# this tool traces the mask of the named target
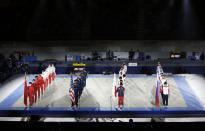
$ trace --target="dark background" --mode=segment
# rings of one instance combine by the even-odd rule
[[[204,15],[205,9],[203,0],[122,0],[124,1],[118,0],[0,0],[0,41],[37,41],[41,40],[46,41],[51,40],[204,40],[205,36],[205,24]]]

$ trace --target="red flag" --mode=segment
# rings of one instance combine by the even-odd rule
[[[116,96],[116,84],[117,86],[116,81],[116,74],[114,73],[113,83],[112,92],[114,96],[115,98]]]
[[[116,96],[116,84],[115,86],[115,98]]]
[[[27,100],[28,94],[27,87],[26,74],[25,72],[25,78],[24,91],[24,103],[26,107],[27,105]]]

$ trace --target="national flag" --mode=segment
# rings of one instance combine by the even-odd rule
[[[155,104],[158,108],[159,104],[159,95],[158,93],[159,91],[158,92],[159,88],[158,84],[159,86],[158,81],[157,79],[157,84],[155,96]]]
[[[73,104],[75,103],[75,94],[73,82],[73,77],[71,73],[70,89],[69,88],[70,95],[70,99]]]
[[[113,85],[113,91],[112,92],[116,98],[116,74],[114,72]]]
[[[24,103],[26,107],[27,105],[27,100],[28,94],[27,85],[26,76],[26,72],[25,74],[25,78],[24,91]]]

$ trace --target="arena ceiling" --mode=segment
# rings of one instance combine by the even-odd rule
[[[47,41],[60,40],[171,40],[202,40],[205,36],[205,22],[203,13],[204,11],[202,0],[193,1],[189,0],[139,0],[135,1],[129,0],[130,1],[98,0],[99,1],[93,0],[48,0],[0,0],[0,13],[1,17],[0,26],[0,41],[36,41],[43,40]]]

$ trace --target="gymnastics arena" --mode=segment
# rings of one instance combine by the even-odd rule
[[[49,51],[55,52],[59,49],[58,55],[48,55],[46,51],[41,49],[42,47],[33,46],[35,54],[34,56],[22,56],[22,61],[17,63],[16,68],[11,68],[12,72],[7,72],[10,76],[2,82],[0,90],[1,95],[0,104],[0,114],[2,120],[15,121],[28,121],[33,116],[38,117],[38,121],[78,121],[87,122],[91,121],[112,122],[117,122],[122,121],[127,122],[131,119],[138,122],[150,122],[154,120],[163,122],[190,121],[204,121],[204,104],[205,106],[204,95],[205,92],[204,87],[204,62],[192,56],[192,52],[187,52],[191,55],[183,59],[183,53],[176,51],[171,53],[167,53],[168,58],[160,58],[152,60],[142,55],[143,53],[136,52],[131,60],[129,60],[129,51],[113,51],[114,57],[109,59],[106,52],[98,52],[101,56],[94,57],[91,52],[78,52],[79,56],[75,56],[76,52],[69,52],[68,56],[64,58],[64,52],[61,52],[66,48],[76,48],[74,47],[65,47],[63,43],[57,47],[53,44],[54,47],[47,47]],[[47,85],[43,85],[43,93],[39,86],[39,93],[36,88],[36,96],[32,96],[37,100],[33,100],[32,105],[29,106],[30,102],[28,94],[26,100],[27,105],[25,105],[25,84],[29,91],[29,82],[34,83],[35,76],[43,76],[43,72],[49,72],[49,68],[54,68],[54,70],[50,69],[51,72],[55,72],[55,78],[51,78]],[[78,106],[72,106],[71,96],[70,90],[73,83],[79,76],[83,69],[87,72],[86,83],[81,93],[75,101],[78,103]],[[168,83],[170,92],[168,102],[168,106],[164,106],[160,91],[160,86],[159,73],[156,71],[160,62],[164,78]],[[123,107],[118,107],[118,97],[115,93],[116,88],[120,86],[119,81],[120,70],[123,64],[126,65],[126,79],[123,83],[124,91],[124,102]],[[134,42],[140,50],[152,50],[153,46],[144,47],[144,41],[124,41],[130,43]],[[9,48],[5,47],[5,55],[9,51],[15,56],[13,52],[16,48],[15,47]],[[164,42],[164,49],[169,50],[171,42]],[[124,43],[116,41],[111,41],[117,43],[116,48],[119,44],[123,46]],[[174,48],[180,48],[176,43],[171,43]],[[154,57],[160,57],[162,52],[157,52]],[[160,51],[160,44],[154,44],[158,49]],[[20,48],[31,45],[21,44]],[[190,47],[194,47],[194,44],[189,43]],[[107,46],[104,40],[102,46]],[[46,62],[40,59],[47,58]],[[154,52],[149,52],[149,54],[154,54]],[[177,44],[181,41],[175,41]],[[61,57],[62,60],[56,60]],[[4,69],[10,68],[10,65]],[[100,43],[103,41],[98,41]]]
[[[119,124],[122,122],[137,123],[150,123],[147,125],[143,125],[153,129],[153,123],[164,123],[155,127],[161,129],[162,125],[173,122],[205,122],[205,40],[204,0],[132,0],[128,1],[98,0],[0,0],[0,16],[2,16],[0,22],[0,122],[16,123],[23,123],[23,128],[27,124],[34,123],[34,127],[38,124],[45,123],[52,124],[60,127],[53,127],[50,129],[61,129],[61,124],[71,122],[89,125],[87,122]],[[76,126],[72,123],[68,128],[72,130],[71,126],[80,127]]]

